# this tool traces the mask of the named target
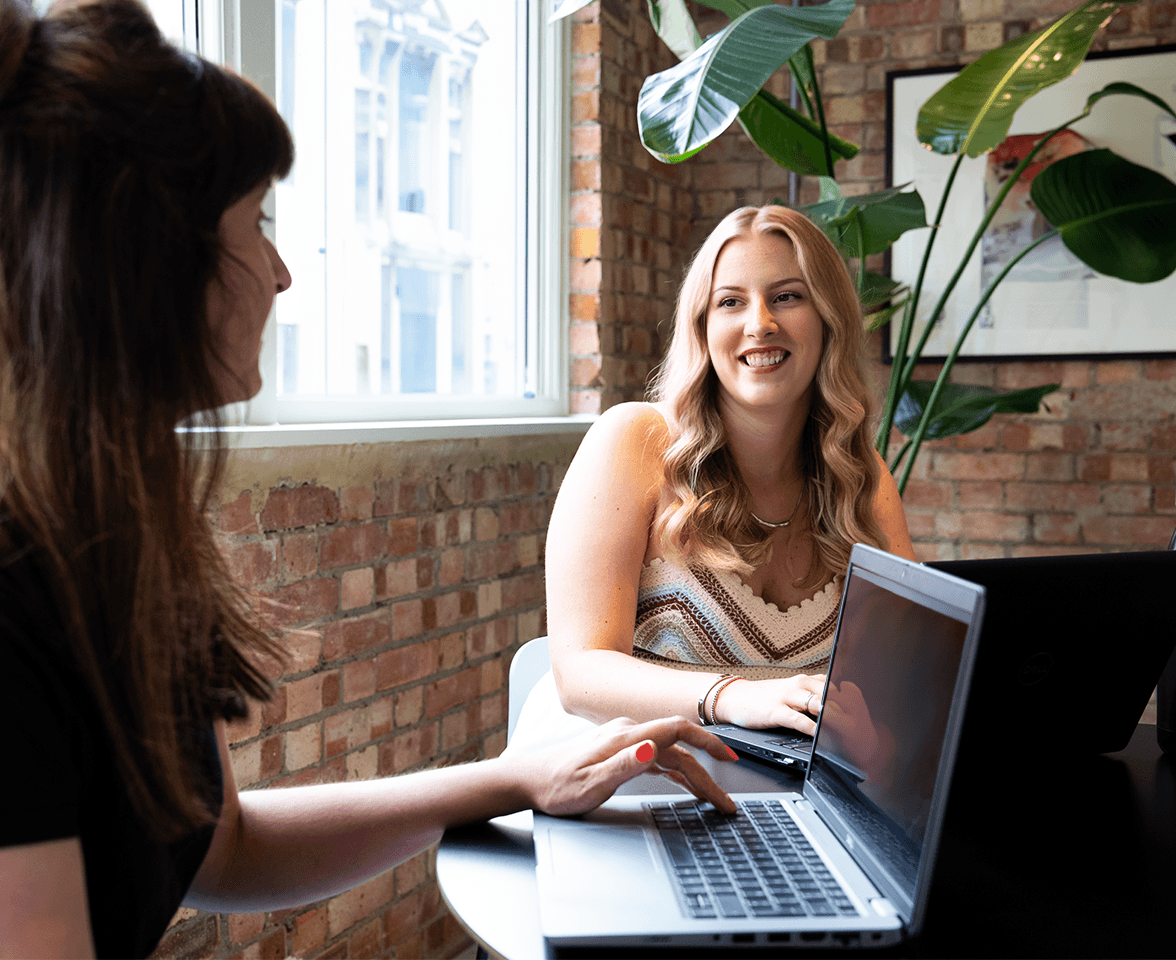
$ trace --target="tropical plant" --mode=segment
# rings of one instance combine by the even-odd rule
[[[1102,274],[1136,282],[1159,281],[1176,270],[1176,184],[1107,150],[1088,151],[1057,161],[1035,177],[1029,195],[1054,229],[1021,250],[985,289],[933,382],[912,379],[924,348],[968,262],[1001,203],[1043,146],[1110,95],[1143,96],[1176,117],[1164,100],[1128,83],[1113,83],[1089,97],[1085,110],[1042,137],[1007,180],[979,223],[961,261],[912,346],[923,283],[951,187],[964,156],[977,157],[1005,141],[1015,112],[1028,98],[1072,74],[1084,60],[1098,29],[1131,0],[1089,0],[1044,28],[1012,40],[967,66],[927,101],[919,112],[917,136],[928,149],[957,157],[930,225],[919,192],[899,187],[864,196],[843,197],[833,177],[836,160],[853,158],[859,147],[828,132],[810,41],[835,36],[854,8],[852,0],[831,0],[818,6],[782,7],[769,0],[697,0],[729,16],[731,23],[703,41],[683,0],[647,0],[652,25],[681,63],[646,79],[638,101],[638,122],[644,146],[663,162],[682,162],[703,149],[737,121],[768,158],[791,171],[821,177],[820,202],[801,209],[823,228],[856,269],[858,289],[872,330],[889,321],[897,324],[896,346],[876,446],[886,456],[893,426],[907,438],[888,462],[904,491],[922,442],[976,430],[998,412],[1035,412],[1056,384],[1008,392],[948,382],[964,340],[997,285],[1030,250],[1056,234],[1081,261]],[[865,270],[866,257],[886,250],[903,232],[929,227],[921,266],[913,290]],[[801,112],[764,89],[767,79],[787,64]],[[556,0],[553,19],[570,14],[590,0]]]

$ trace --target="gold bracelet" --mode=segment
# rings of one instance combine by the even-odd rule
[[[715,688],[727,680],[734,679],[732,675],[721,675],[706,691],[703,696],[698,700],[697,709],[699,720],[702,725],[713,725],[714,720],[707,720],[705,704],[711,693]]]
[[[741,678],[738,676],[729,675],[713,687],[713,693],[710,704],[710,725],[717,724],[717,719],[715,713],[718,697],[725,688],[734,682]]]

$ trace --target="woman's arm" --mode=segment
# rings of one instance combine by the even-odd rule
[[[875,515],[887,542],[887,548],[889,552],[911,560],[916,560],[900,495],[893,477],[881,456],[875,451],[879,464],[880,474],[878,487],[875,499]]]
[[[558,748],[378,780],[237,793],[222,723],[217,730],[225,788],[221,816],[209,851],[184,902],[208,911],[257,912],[292,907],[335,895],[385,871],[438,841],[446,828],[528,808],[563,815],[588,811],[607,799],[622,782],[655,766],[689,789],[728,812],[735,807],[690,752],[676,745],[679,740],[705,750],[718,760],[732,760],[735,756],[715,737],[680,719],[664,719],[640,725],[620,719],[573,743]]]
[[[663,479],[662,455],[670,433],[662,416],[651,404],[631,403],[613,407],[598,420],[585,437],[564,478],[550,519],[545,551],[548,632],[554,677],[565,709],[599,723],[621,715],[644,720],[665,716],[695,717],[697,700],[718,676],[672,670],[635,660],[632,654],[639,580]]]
[[[72,958],[93,957],[94,953],[88,910],[81,842],[75,837],[0,849],[0,957]]]

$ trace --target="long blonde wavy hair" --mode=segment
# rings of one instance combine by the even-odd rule
[[[845,571],[854,542],[887,546],[873,511],[880,470],[870,439],[872,403],[863,372],[864,332],[861,307],[844,263],[831,241],[808,218],[786,207],[742,207],[724,218],[699,248],[680,289],[671,344],[650,391],[650,400],[663,402],[670,411],[670,441],[663,458],[665,479],[672,496],[653,522],[653,537],[664,555],[687,562],[746,574],[770,558],[771,534],[752,518],[750,492],[727,448],[726,430],[717,406],[717,378],[707,347],[707,317],[715,264],[724,245],[733,239],[773,233],[786,237],[794,247],[801,274],[823,324],[823,344],[802,441],[802,464],[813,548],[813,562],[799,586],[817,586],[825,576]]]

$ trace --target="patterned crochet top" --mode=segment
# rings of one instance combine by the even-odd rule
[[[759,597],[732,572],[691,568],[656,559],[642,569],[639,586],[633,656],[643,660],[688,669],[725,672],[732,667],[745,667],[737,673],[750,678],[820,672],[826,668],[832,648],[842,586],[840,577],[834,578],[813,597],[783,611]]]

